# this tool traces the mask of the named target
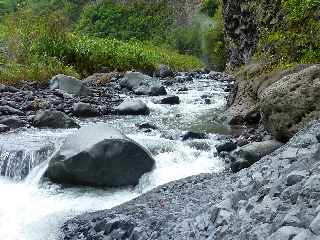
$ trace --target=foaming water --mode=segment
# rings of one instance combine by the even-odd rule
[[[189,85],[191,90],[186,93],[178,93],[182,104],[173,106],[156,105],[153,98],[141,98],[147,103],[151,110],[151,116],[127,116],[121,117],[113,116],[102,119],[93,119],[80,124],[85,125],[90,125],[94,122],[106,122],[111,126],[121,129],[124,133],[150,150],[156,161],[155,169],[141,178],[139,185],[134,188],[112,189],[100,189],[85,187],[72,187],[66,188],[54,184],[42,183],[41,179],[46,169],[48,162],[47,158],[58,148],[64,138],[77,130],[43,130],[31,129],[0,135],[0,170],[2,165],[6,172],[13,172],[14,174],[1,174],[0,181],[1,200],[0,209],[0,240],[56,240],[59,235],[59,227],[68,219],[85,212],[111,208],[136,197],[145,192],[155,187],[168,182],[201,173],[220,171],[223,167],[222,163],[214,154],[216,141],[212,132],[209,139],[196,141],[206,148],[198,148],[192,145],[193,141],[169,140],[161,137],[163,130],[176,130],[181,131],[197,129],[208,132],[208,122],[212,117],[212,113],[222,109],[225,103],[222,83],[196,82]],[[135,124],[145,122],[151,122],[159,127],[162,131],[154,131],[150,133],[139,131]],[[8,167],[20,163],[22,159],[28,166],[28,174],[19,172],[19,167],[13,168]],[[19,150],[24,157],[17,161],[17,158],[11,157],[11,164],[4,164],[7,155],[13,156]],[[209,94],[213,103],[208,105],[204,104],[202,96]],[[36,154],[47,146],[51,146],[49,151]],[[178,94],[173,86],[169,91],[173,94]]]

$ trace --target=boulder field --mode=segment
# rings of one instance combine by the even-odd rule
[[[204,174],[190,177],[163,185],[133,200],[112,209],[84,214],[68,221],[61,228],[63,235],[62,239],[76,240],[81,239],[94,239],[98,240],[109,239],[159,239],[163,240],[168,239],[182,240],[189,239],[227,239],[240,240],[257,239],[280,240],[315,240],[320,238],[320,170],[319,151],[320,121],[308,123],[304,129],[300,131],[285,145],[274,152],[264,157],[250,167],[232,175],[229,171],[216,174]]]

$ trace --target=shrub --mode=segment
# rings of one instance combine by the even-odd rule
[[[304,63],[320,63],[320,0],[280,0],[280,4],[281,8],[276,11],[282,11],[283,18],[277,24],[272,26],[268,25],[264,22],[260,22],[261,27],[260,32],[260,37],[256,55],[255,56],[260,61],[265,61],[267,65],[272,65],[276,67]]]
[[[4,62],[5,66],[0,68],[0,82],[17,82],[20,80],[35,80],[41,82],[47,81],[53,75],[59,73],[63,73],[76,76],[84,76],[92,73],[102,67],[106,67],[112,70],[126,70],[135,69],[149,71],[155,70],[161,64],[166,64],[177,70],[189,70],[201,68],[203,65],[197,58],[180,54],[174,50],[161,47],[156,47],[149,43],[145,43],[136,40],[124,41],[108,38],[103,39],[95,37],[85,36],[68,32],[68,21],[62,14],[55,12],[43,17],[32,14],[32,11],[24,10],[7,17],[4,22],[1,36],[6,44],[5,48],[8,50],[8,56],[4,59],[0,59]]]
[[[84,10],[77,28],[79,32],[91,35],[97,37],[109,37],[124,40],[136,39],[139,40],[164,39],[168,30],[174,23],[172,15],[170,11],[170,1],[166,0],[156,1],[150,2],[143,0],[130,1],[126,3],[118,2],[111,0],[104,0],[93,4],[88,5]]]

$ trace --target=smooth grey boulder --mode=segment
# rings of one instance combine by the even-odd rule
[[[140,177],[147,172],[151,171],[154,167],[155,161],[147,150],[139,144],[128,138],[116,129],[110,128],[105,124],[96,124],[92,126],[82,128],[74,134],[67,137],[60,149],[50,160],[46,175],[52,181],[57,183],[103,187],[118,187],[138,184]]]
[[[64,75],[62,74],[61,74],[54,76],[50,81],[50,90],[60,89],[61,90],[67,93],[79,96],[85,96],[89,94],[89,90],[85,84],[85,83],[73,77]]]
[[[37,113],[33,120],[33,126],[41,128],[77,128],[81,127],[76,123],[76,121],[64,113],[59,111],[53,110],[44,110],[46,111],[41,111]]]
[[[21,115],[19,116],[25,115],[24,112],[21,111],[21,110],[13,108],[14,107],[6,106],[0,106],[0,116],[7,115]]]
[[[126,88],[129,90],[133,91],[135,94],[140,95],[158,96],[167,94],[166,90],[159,80],[143,74],[138,72],[127,72],[124,76],[122,80],[120,81],[120,85],[122,88]]]
[[[73,112],[75,116],[80,117],[95,117],[100,115],[99,110],[94,106],[90,104],[86,103],[78,102],[80,103],[75,103],[73,106]]]
[[[232,152],[231,156],[236,160],[231,164],[231,168],[233,172],[235,172],[239,171],[244,168],[246,168],[250,166],[254,163],[258,161],[263,157],[273,152],[284,144],[275,140],[267,140],[269,141],[257,142],[251,143],[240,148]]]
[[[27,122],[23,120],[16,116],[8,116],[10,117],[1,118],[0,120],[0,124],[6,125],[7,126],[11,128],[17,128],[24,127],[27,123]]]
[[[117,107],[115,108],[117,113],[119,114],[126,115],[147,115],[151,112],[150,111],[148,107],[143,101],[136,99],[126,99]]]

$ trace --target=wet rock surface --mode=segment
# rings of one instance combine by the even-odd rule
[[[319,156],[320,146],[317,136],[320,132],[320,122],[313,122],[297,134],[284,146],[259,161],[250,167],[235,174],[227,172],[216,174],[203,174],[176,181],[159,187],[131,201],[109,210],[85,214],[70,220],[63,225],[61,229],[64,234],[62,239],[181,239],[288,239],[318,239],[319,232],[320,174]]]
[[[82,128],[73,135],[68,136],[59,150],[50,160],[46,175],[51,180],[56,183],[108,187],[116,187],[132,185],[136,185],[143,174],[152,170],[154,164],[154,160],[149,152],[140,145],[127,137],[116,129],[109,128],[107,124],[96,124],[92,126]]]

